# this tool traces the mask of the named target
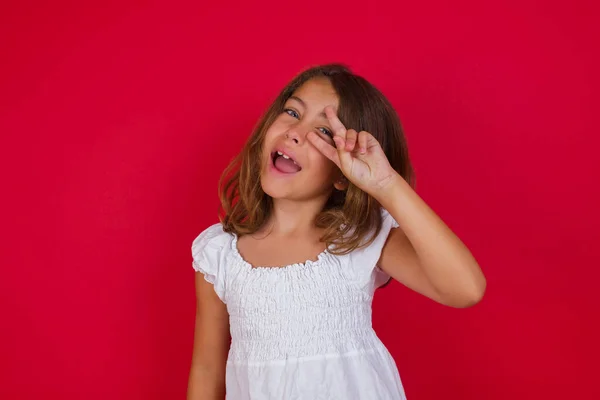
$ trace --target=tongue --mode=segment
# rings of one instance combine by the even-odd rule
[[[300,167],[291,160],[285,158],[281,156],[279,156],[275,159],[274,163],[276,168],[282,172],[287,173],[294,173],[300,171]]]

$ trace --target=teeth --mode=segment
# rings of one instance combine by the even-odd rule
[[[277,153],[280,157],[281,156],[286,159],[290,159],[290,157],[286,155],[279,151],[277,151]],[[292,159],[293,163],[297,165],[295,161],[293,160]]]

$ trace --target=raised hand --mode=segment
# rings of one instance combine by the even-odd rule
[[[324,155],[338,166],[347,179],[361,189],[370,194],[374,195],[386,185],[397,173],[391,166],[378,141],[368,132],[364,131],[358,132],[353,129],[347,129],[339,119],[331,106],[325,107],[325,112],[333,132],[333,139],[335,147],[328,143],[312,131],[307,136],[308,140]]]

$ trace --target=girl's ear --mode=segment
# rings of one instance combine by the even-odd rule
[[[334,182],[334,186],[336,190],[342,191],[346,190],[348,187],[348,181],[346,177],[342,175]]]

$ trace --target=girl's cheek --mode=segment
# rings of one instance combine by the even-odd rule
[[[318,164],[320,169],[326,169],[332,167],[330,166],[335,164],[332,164],[334,163],[316,149],[315,151],[312,158],[313,158],[313,164]]]

